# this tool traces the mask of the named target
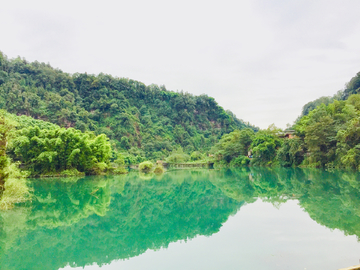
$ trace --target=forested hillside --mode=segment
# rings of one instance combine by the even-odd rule
[[[345,91],[340,91],[333,97],[323,97],[305,105],[303,112],[291,129],[283,131],[273,126],[255,133],[248,129],[232,132],[223,136],[212,148],[217,163],[221,166],[236,166],[253,165],[282,166],[286,167],[295,166],[326,168],[330,169],[341,168],[360,170],[360,72],[346,84]]]
[[[336,94],[331,97],[332,96],[324,96],[317,99],[313,101],[309,102],[303,106],[302,112],[299,118],[299,119],[304,116],[309,114],[309,112],[313,110],[318,106],[322,104],[328,105],[336,100],[344,100],[348,99],[349,96],[353,94],[359,94],[360,92],[360,72],[359,72],[345,85],[345,89],[343,90],[339,90]]]
[[[242,129],[246,127],[255,128],[238,119],[230,112],[219,106],[214,99],[205,95],[196,96],[186,93],[169,91],[163,86],[151,85],[147,86],[140,82],[125,78],[119,78],[104,74],[95,75],[85,74],[68,74],[47,64],[36,62],[31,63],[21,58],[9,59],[0,52],[0,109],[4,109],[11,113],[30,116],[36,119],[42,119],[66,128],[73,127],[82,131],[92,130],[97,134],[105,133],[113,141],[118,151],[127,151],[138,156],[142,156],[153,159],[166,157],[169,152],[181,146],[187,154],[197,150],[207,150],[223,135],[237,129]]]

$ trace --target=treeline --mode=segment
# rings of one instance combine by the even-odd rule
[[[343,90],[339,90],[336,94],[331,97],[332,96],[324,96],[319,98],[304,105],[302,111],[301,116],[300,114],[299,119],[304,116],[309,114],[310,111],[314,110],[314,109],[322,104],[328,105],[336,100],[344,100],[348,99],[349,96],[353,94],[359,94],[360,92],[360,72],[355,76],[345,85],[345,89]]]
[[[302,164],[315,167],[330,167],[345,168],[360,169],[360,94],[350,95],[346,101],[336,101],[327,106],[321,105],[300,120],[295,126],[303,150],[306,150],[306,156]]]
[[[72,127],[83,132],[92,131],[96,134],[106,134],[113,142],[115,147],[119,152],[126,151],[134,155],[154,159],[161,159],[167,156],[172,150],[182,147],[187,154],[197,150],[205,151],[209,149],[221,136],[234,130],[249,127],[255,130],[257,129],[236,118],[235,115],[219,106],[214,99],[205,95],[196,96],[186,93],[169,91],[163,86],[151,85],[147,86],[140,82],[125,78],[117,78],[106,74],[92,75],[85,73],[68,74],[47,64],[36,62],[31,63],[22,58],[10,59],[0,52],[0,108],[5,109],[11,113],[30,116],[36,119],[42,119],[66,128]]]
[[[235,131],[223,136],[217,144],[212,149],[216,163],[220,166],[238,166],[249,165],[282,166],[286,167],[295,166],[303,166],[321,168],[339,168],[360,169],[360,94],[355,94],[360,92],[360,72],[347,85],[346,89],[331,99],[320,99],[315,102],[321,102],[315,109],[308,105],[304,105],[303,116],[298,119],[291,129],[283,131],[271,125],[267,130],[261,130],[256,133],[249,129],[244,129],[240,131]]]
[[[236,130],[223,136],[215,146],[210,150],[213,154],[216,165],[221,167],[226,166],[235,167],[239,167],[247,165],[275,165],[277,160],[277,152],[283,144],[283,140],[279,137],[281,130],[271,125],[267,130],[261,130],[256,133],[250,129]]]
[[[226,112],[212,98],[205,95],[195,96],[189,94],[169,91],[163,86],[151,85],[147,86],[139,82],[123,78],[115,78],[109,75],[68,74],[43,63],[34,62],[30,63],[20,58],[10,60],[0,52],[0,107],[19,116],[7,114],[7,118],[14,120],[18,126],[13,140],[7,147],[7,154],[15,161],[21,162],[21,166],[33,175],[44,175],[62,172],[69,174],[97,174],[128,164],[140,163],[146,160],[164,160],[168,162],[214,162],[219,166],[242,166],[246,165],[271,166],[303,166],[359,169],[360,143],[357,133],[359,110],[360,72],[346,85],[345,91],[340,91],[333,97],[323,97],[304,106],[302,114],[293,127],[295,138],[287,139],[285,132],[271,125],[267,130],[260,130],[238,119],[230,112]],[[117,166],[110,166],[111,162]]]

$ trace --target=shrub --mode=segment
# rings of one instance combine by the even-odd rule
[[[170,155],[167,157],[165,161],[169,163],[183,163],[189,161],[190,157],[190,156],[184,153],[182,148],[181,147],[177,149],[172,151]]]
[[[123,167],[117,167],[119,168],[114,168],[112,171],[113,174],[126,174],[127,172],[127,170]]]
[[[151,172],[152,169],[154,165],[151,161],[145,161],[139,164],[139,168],[140,172],[147,173]]]
[[[125,160],[123,155],[119,153],[117,155],[117,159],[112,163],[110,164],[112,165],[108,167],[108,172],[114,174],[126,174],[127,172],[126,168],[125,167]]]
[[[82,172],[79,172],[78,170],[74,168],[72,169],[63,170],[63,171],[58,174],[61,176],[68,176],[66,177],[73,176],[83,176],[86,174]]]
[[[162,165],[161,164],[157,164],[157,165],[154,170],[154,173],[159,174],[164,173],[164,169]]]
[[[91,169],[91,173],[96,175],[100,175],[100,174],[104,173],[104,172],[108,167],[108,165],[104,162],[97,162],[99,163],[95,163]]]
[[[166,162],[173,163],[180,163],[187,162],[189,159],[189,155],[182,153],[174,153],[172,154],[168,157],[166,158]]]
[[[190,157],[191,159],[191,161],[195,161],[200,160],[202,159],[202,155],[199,151],[196,151],[192,152]]]
[[[248,157],[244,156],[239,156],[235,158],[230,162],[230,166],[233,167],[239,167],[246,166],[250,164],[250,159]]]

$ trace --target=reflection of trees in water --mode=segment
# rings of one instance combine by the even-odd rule
[[[63,181],[38,180],[34,182],[34,199],[32,204],[1,213],[0,218],[0,265],[5,269],[47,269],[57,269],[69,263],[80,266],[95,263],[101,265],[117,259],[129,258],[143,253],[148,249],[159,249],[174,241],[190,239],[198,235],[211,235],[217,231],[230,215],[235,213],[243,203],[252,203],[259,198],[272,203],[276,206],[290,199],[296,199],[315,221],[332,229],[338,228],[348,234],[360,236],[360,181],[358,173],[326,172],[320,170],[245,168],[240,170],[206,171],[208,170],[171,172],[148,179],[140,179],[136,173],[127,176],[93,177]]]
[[[88,177],[90,178],[72,179],[65,181],[50,179],[34,180],[34,202],[32,205],[32,211],[29,217],[28,224],[33,227],[41,226],[51,228],[62,226],[69,226],[93,214],[104,216],[108,210],[110,203],[111,194],[110,189],[110,183],[106,178],[96,177]]]
[[[86,179],[41,179],[33,181],[34,193],[32,197],[32,203],[18,207],[13,210],[0,213],[0,264],[2,269],[30,269],[33,267],[39,270],[38,266],[41,254],[46,254],[52,257],[51,253],[56,254],[55,247],[59,248],[60,242],[63,248],[71,244],[72,236],[62,235],[63,239],[51,235],[51,228],[61,228],[61,230],[93,214],[101,215],[105,215],[108,210],[111,196],[110,187],[110,182],[104,178],[90,177]],[[46,260],[39,263],[46,263]]]
[[[178,240],[190,239],[198,235],[210,235],[218,231],[230,214],[235,213],[242,204],[226,196],[217,188],[208,181],[208,172],[178,172],[174,174],[167,174],[161,177],[146,181],[139,179],[137,175],[130,175],[126,177],[111,177],[95,179],[87,178],[72,182],[34,182],[35,193],[32,208],[26,215],[26,219],[21,230],[15,231],[10,235],[2,230],[2,235],[5,241],[18,233],[19,238],[12,241],[12,246],[3,246],[0,264],[9,269],[30,269],[36,265],[36,269],[57,269],[64,266],[69,262],[75,262],[79,267],[95,262],[101,265],[117,259],[127,258],[138,255],[149,249],[158,249]],[[39,264],[39,257],[47,259],[40,260],[41,266]],[[6,217],[2,217],[3,224]]]
[[[315,169],[289,169],[281,168],[275,169],[255,168],[232,171],[230,170],[221,172],[219,176],[215,180],[211,180],[214,184],[222,189],[226,195],[238,200],[243,200],[248,203],[252,203],[258,198],[272,203],[276,206],[290,199],[295,199],[299,200],[299,204],[309,213],[310,217],[320,224],[332,229],[339,229],[348,235],[355,235],[360,239],[360,175],[355,172],[345,172],[337,171],[331,172]]]
[[[337,172],[320,174],[319,172],[313,171],[311,174],[312,180],[311,178],[312,185],[308,192],[307,196],[300,201],[300,205],[309,213],[310,217],[319,223],[331,229],[339,229],[347,235],[356,235],[359,240],[360,238],[360,177],[358,173],[352,173],[348,172],[344,173]]]

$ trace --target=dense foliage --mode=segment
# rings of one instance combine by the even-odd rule
[[[228,134],[224,135],[216,145],[215,144],[214,150],[217,151],[216,154],[218,159],[222,159],[229,163],[232,159],[240,155],[247,155],[250,146],[255,135],[254,131],[250,129],[243,129],[242,131],[236,130]]]
[[[139,164],[139,171],[144,173],[148,173],[151,172],[154,166],[154,164],[150,161],[146,161]]]
[[[246,137],[241,137],[240,134],[244,134],[248,130],[235,131],[223,136],[213,149],[217,163],[222,166],[243,166],[248,164],[253,165],[277,165],[286,167],[295,166],[306,166],[331,169],[336,168],[346,168],[360,170],[360,94],[351,94],[359,92],[360,72],[356,77],[352,78],[343,92],[339,92],[332,98],[328,98],[324,97],[305,105],[303,111],[302,116],[298,118],[292,129],[283,131],[273,126]],[[248,153],[243,149],[250,149]],[[251,161],[248,160],[247,156],[251,157]],[[347,98],[342,101],[341,98]]]
[[[11,159],[21,164],[21,168],[34,176],[49,175],[70,175],[93,174],[100,174],[106,170],[109,170],[114,173],[124,173],[124,157],[120,154],[113,153],[110,144],[109,139],[103,134],[97,136],[92,132],[83,132],[71,128],[65,129],[51,123],[25,116],[18,116],[0,111],[0,183],[4,184],[5,180],[10,172],[9,168],[17,168],[16,164],[11,165]],[[109,167],[111,159],[114,162]]]
[[[167,91],[164,86],[151,85],[147,86],[140,82],[124,78],[118,78],[103,74],[93,75],[76,73],[72,75],[53,68],[47,64],[36,62],[30,63],[20,58],[10,60],[0,52],[0,107],[14,114],[31,116],[36,119],[43,119],[65,128],[73,127],[82,131],[92,130],[97,134],[103,133],[116,142],[116,146],[119,151],[128,151],[132,154],[154,159],[166,157],[170,151],[179,147],[183,147],[185,152],[190,153],[196,150],[205,150],[210,148],[223,134],[250,126],[237,118],[230,112],[225,112],[223,108],[218,105],[214,99],[206,95],[194,96],[188,93]]]
[[[278,137],[280,130],[273,126],[271,126],[266,130],[261,130],[256,133],[249,129],[244,129],[240,131],[237,130],[228,134],[223,136],[219,142],[214,146],[212,150],[214,153],[215,159],[218,165],[223,166],[229,166],[234,167],[247,165],[251,163],[251,165],[272,165],[272,164],[276,157],[277,150],[281,147],[282,140]],[[250,161],[249,157],[251,157],[251,162]]]
[[[261,130],[251,137],[246,138],[240,138],[238,134],[246,130],[233,132],[223,137],[213,149],[218,161],[223,164],[231,166],[234,158],[242,157],[242,161],[246,155],[239,147],[244,144],[249,145],[252,153],[251,165],[279,165],[287,167],[292,166],[306,166],[326,168],[341,168],[360,169],[360,95],[351,95],[347,100],[341,101],[336,100],[328,105],[322,104],[301,118],[294,126],[296,136],[292,138],[285,138],[286,133],[273,127],[266,130]]]
[[[346,85],[346,86],[343,92],[342,98],[343,100],[347,99],[350,95],[355,94],[360,94],[360,72],[358,72]]]
[[[313,110],[320,105],[323,104],[327,105],[335,101],[336,100],[341,100],[343,93],[342,91],[338,91],[338,93],[331,97],[329,96],[324,96],[317,99],[313,101],[309,102],[303,106],[301,115],[300,115],[299,119],[304,116],[309,114],[309,112]]]
[[[7,172],[6,174],[5,169],[9,164],[9,160],[6,154],[7,144],[8,144],[9,134],[12,128],[11,124],[8,123],[7,119],[5,119],[4,112],[0,112],[0,184],[4,184],[5,180],[7,177]]]
[[[107,137],[103,134],[96,136],[92,133],[84,133],[78,130],[72,128],[42,129],[38,127],[30,127],[19,130],[16,137],[12,141],[12,151],[15,157],[21,161],[25,168],[31,171],[33,175],[52,174],[75,169],[80,172],[88,174],[99,174],[107,168],[112,154],[110,144]]]
[[[107,169],[110,159],[128,165],[145,161],[161,159],[170,163],[197,162],[205,162],[212,158],[207,156],[208,150],[212,147],[213,158],[219,166],[272,165],[288,166],[341,167],[359,169],[360,144],[356,135],[359,115],[358,96],[351,96],[359,91],[360,73],[350,80],[344,91],[340,91],[332,97],[322,97],[305,105],[301,116],[294,127],[296,138],[287,139],[285,132],[273,126],[260,131],[239,120],[230,112],[225,112],[212,98],[205,95],[195,96],[185,93],[168,91],[164,86],[146,85],[129,79],[113,77],[109,75],[68,74],[43,63],[34,62],[30,63],[20,58],[10,60],[0,52],[0,108],[5,108],[11,113],[6,116],[19,124],[16,137],[10,145],[10,155],[14,160],[22,162],[24,167],[34,175],[52,174],[56,172],[98,174]],[[50,122],[39,121],[35,119],[43,119]],[[108,143],[107,137],[113,141]]]
[[[305,163],[317,167],[332,166],[359,169],[360,161],[360,138],[359,134],[360,120],[360,95],[351,95],[346,101],[336,101],[327,106],[323,105],[320,106],[301,119],[295,126],[299,136],[303,141],[308,154]]]
[[[309,102],[303,106],[302,112],[299,118],[297,119],[299,119],[304,116],[309,114],[310,111],[314,110],[314,109],[322,104],[328,105],[336,100],[344,100],[348,99],[349,96],[353,94],[359,94],[360,92],[360,72],[359,72],[346,84],[344,90],[340,90],[334,95],[332,97],[328,96],[324,96],[317,99],[313,101]]]
[[[0,110],[0,209],[7,209],[12,208],[14,203],[22,202],[27,199],[29,191],[27,184],[25,179],[26,175],[20,171],[17,164],[12,162],[12,160],[8,157],[6,152],[8,144],[14,130],[14,124],[12,121],[5,117],[5,112]]]
[[[46,129],[50,130],[59,128],[59,126],[55,124],[46,121],[35,119],[34,118],[23,115],[18,116],[18,115],[13,114],[9,113],[4,113],[4,115],[8,120],[12,122],[16,129],[17,130],[19,130],[23,128],[33,127],[37,127],[40,129]]]

